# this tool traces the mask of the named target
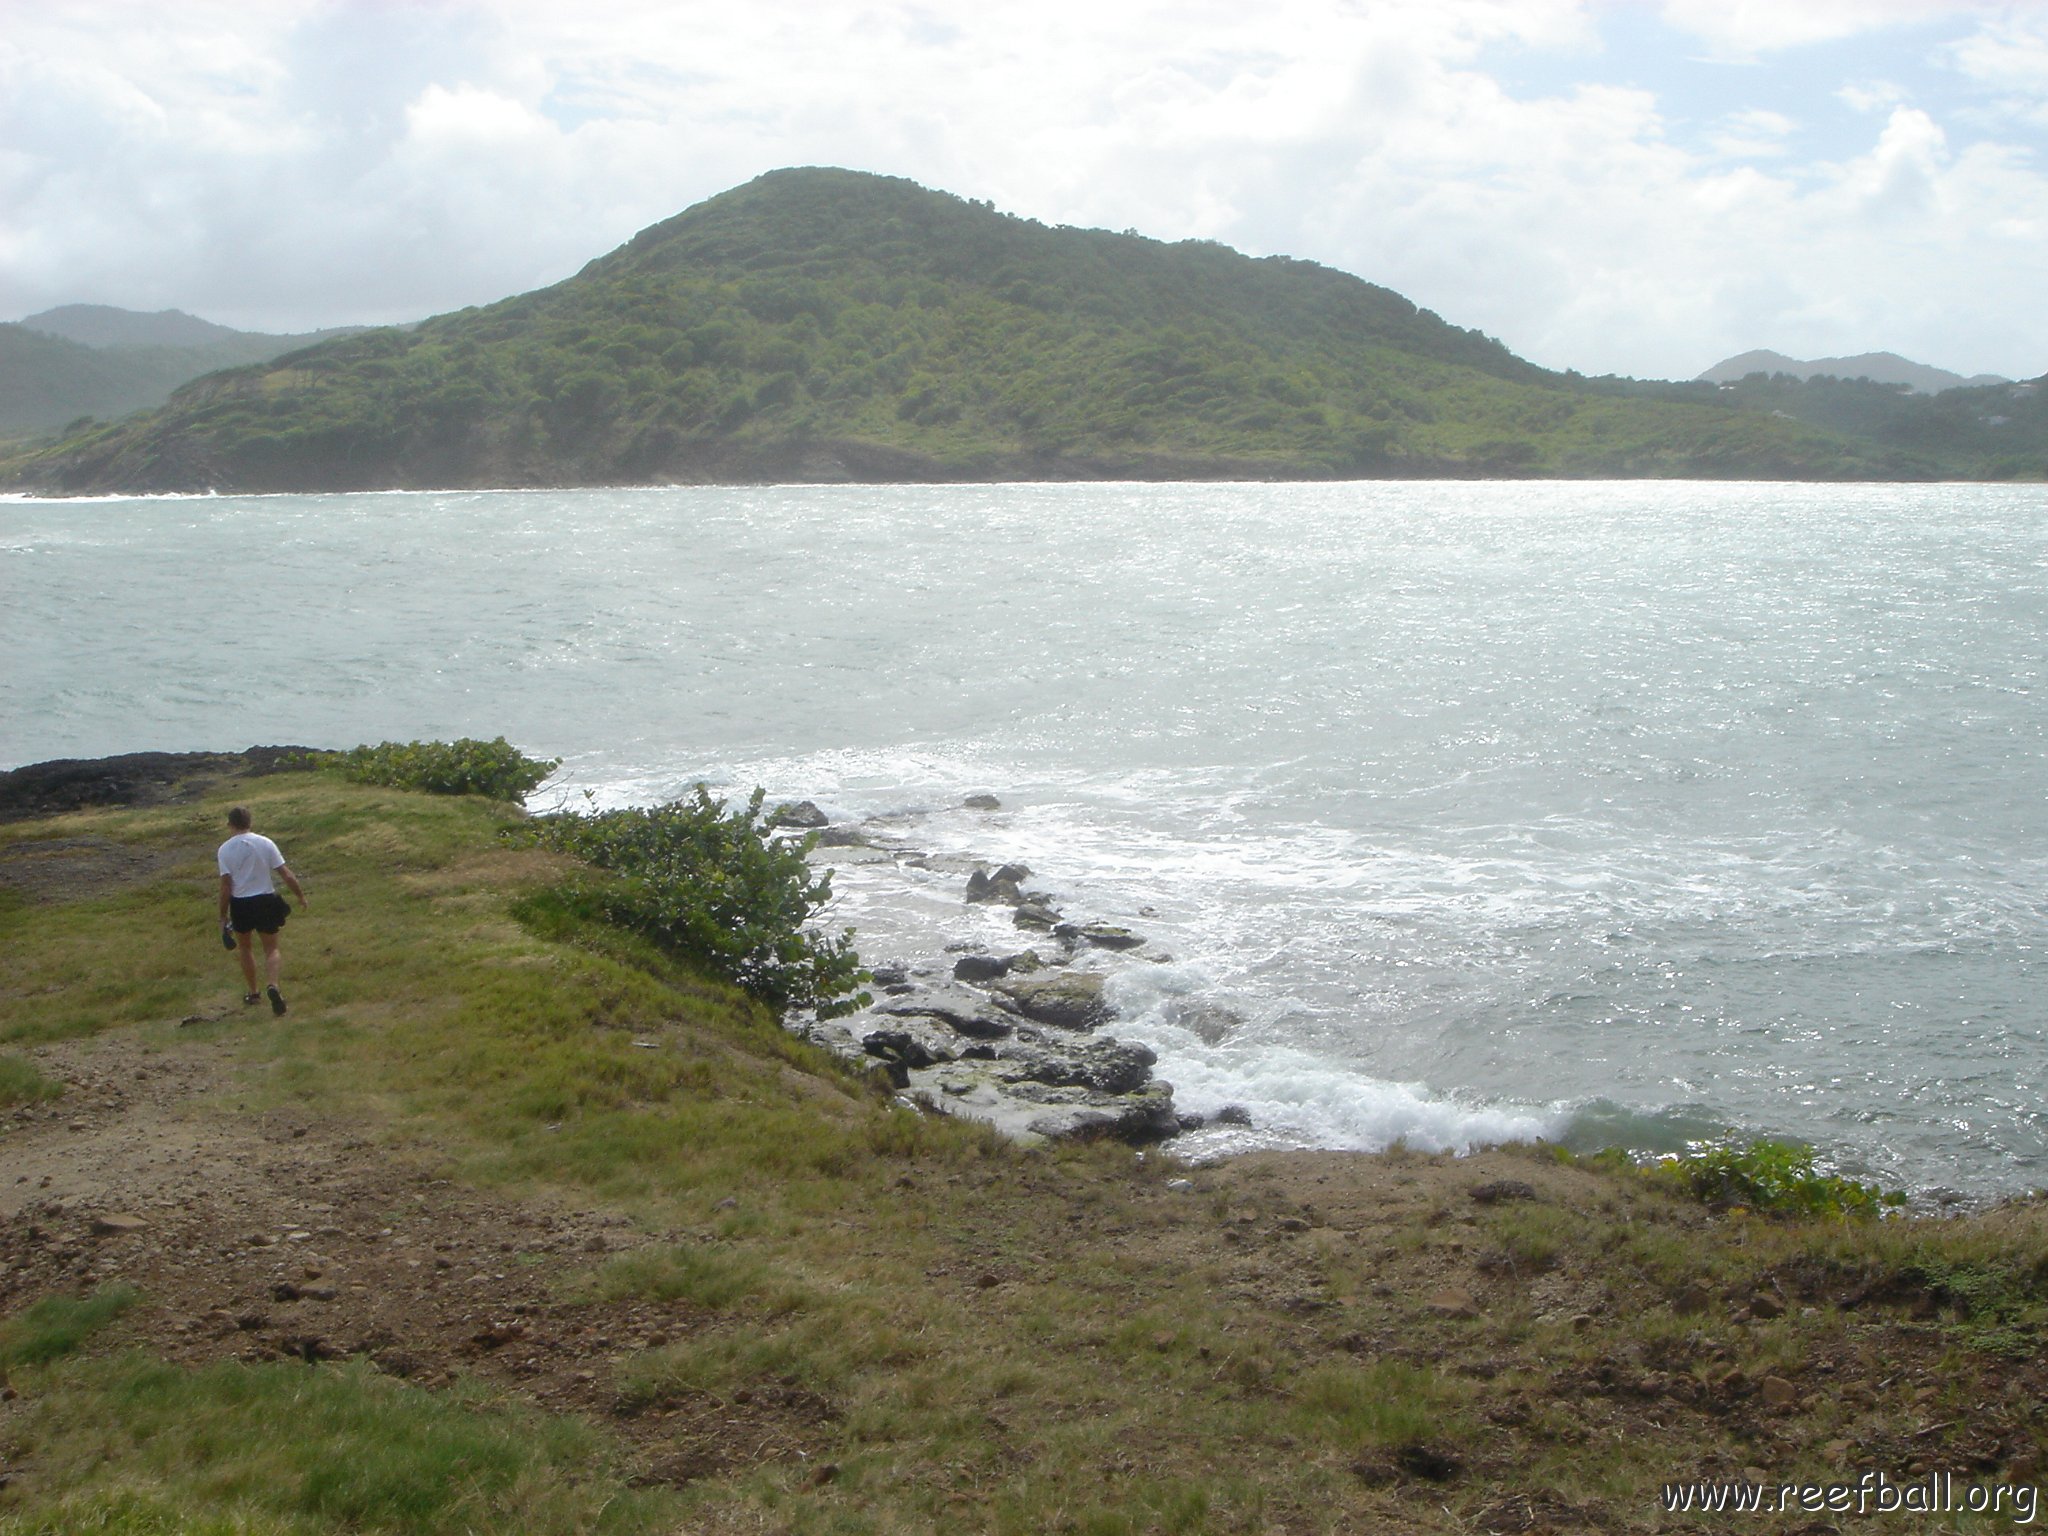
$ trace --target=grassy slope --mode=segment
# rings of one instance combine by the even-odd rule
[[[245,799],[310,882],[317,908],[289,928],[291,1027],[229,1026],[252,1077],[230,1114],[290,1101],[433,1154],[461,1181],[612,1206],[696,1241],[653,1246],[559,1281],[673,1304],[680,1336],[618,1357],[593,1357],[628,1405],[783,1380],[829,1401],[836,1477],[774,1461],[662,1491],[628,1487],[629,1459],[603,1425],[554,1418],[477,1388],[426,1392],[353,1363],[177,1366],[102,1346],[134,1298],[19,1299],[0,1329],[0,1368],[21,1395],[18,1438],[0,1457],[35,1474],[0,1495],[0,1532],[713,1531],[1270,1531],[1660,1528],[1655,1487],[1664,1477],[1947,1467],[1987,1480],[2042,1454],[2048,1241],[2038,1207],[1869,1228],[1711,1217],[1619,1175],[1562,1167],[1532,1152],[1465,1166],[1438,1159],[1254,1159],[1166,1188],[1184,1170],[1113,1147],[1032,1154],[898,1109],[729,992],[598,935],[535,936],[513,912],[559,865],[496,840],[502,809],[285,775],[219,787],[207,802],[0,826],[0,861],[56,838],[99,837],[176,855],[170,875],[0,905],[9,957],[0,1028],[0,1095],[43,1092],[22,1054],[39,1041],[139,1030],[171,1053],[199,1047],[170,1023],[235,986],[211,935],[210,851],[225,798]],[[1538,1186],[1538,1201],[1475,1206],[1465,1191],[1503,1169]],[[1476,1291],[1482,1316],[1453,1316],[1426,1303],[1447,1282]],[[1769,1410],[1759,1384],[1773,1374],[1795,1383],[1798,1403]],[[1750,1314],[1759,1289],[1792,1302],[1785,1317]]]
[[[431,320],[414,330],[369,332],[190,386],[150,419],[84,433],[12,467],[26,481],[66,490],[270,490],[705,480],[1043,478],[1067,475],[1299,476],[1467,473],[1852,478],[1935,473],[1935,458],[1892,453],[1699,391],[1667,397],[1549,374],[1385,290],[1308,262],[1251,259],[1207,241],[1166,245],[1130,234],[1046,227],[901,181],[840,171],[777,171],[661,223],[556,287]]]

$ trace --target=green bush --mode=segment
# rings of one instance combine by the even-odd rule
[[[765,793],[757,788],[745,808],[729,810],[700,784],[690,799],[652,808],[550,817],[539,826],[543,841],[616,875],[606,883],[578,882],[570,895],[610,923],[641,935],[720,978],[730,981],[778,1012],[807,1007],[828,1018],[864,1007],[870,998],[856,989],[865,978],[848,929],[835,937],[805,931],[804,924],[830,900],[830,872],[814,877],[805,857],[815,839],[774,839],[760,814]]]
[[[385,742],[374,746],[362,745],[332,756],[343,776],[353,782],[418,790],[436,794],[477,795],[515,802],[540,784],[559,764],[559,760],[528,759],[501,736],[488,742],[466,737],[453,742]]]
[[[1759,1139],[1744,1145],[1728,1144],[1660,1162],[1648,1169],[1650,1176],[1705,1202],[1791,1216],[1869,1217],[1905,1203],[1904,1194],[1815,1170],[1813,1149],[1804,1145]]]

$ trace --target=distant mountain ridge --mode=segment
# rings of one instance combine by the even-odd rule
[[[344,327],[291,335],[244,332],[172,309],[151,314],[97,304],[74,304],[47,310],[14,324],[0,324],[0,433],[48,432],[85,418],[110,419],[162,404],[179,385],[214,371],[259,362],[364,328]]]
[[[1733,383],[1753,374],[1785,374],[1802,381],[1823,376],[1845,380],[1866,379],[1879,384],[1903,385],[1920,394],[1936,394],[1949,389],[1995,385],[2011,382],[2000,375],[1982,374],[1968,378],[1934,366],[1917,363],[1891,352],[1866,353],[1855,356],[1800,360],[1769,350],[1753,350],[1721,361],[1697,376],[1702,382]]]
[[[1307,260],[1250,257],[1219,244],[1042,224],[902,179],[814,166],[771,172],[648,228],[558,285],[419,323],[345,336],[184,385],[160,410],[116,425],[87,424],[0,463],[0,482],[59,492],[262,491],[813,481],[966,481],[1087,478],[1686,477],[1804,479],[2041,478],[2048,474],[2048,393],[1952,390],[1941,409],[1875,384],[1650,382],[1550,372],[1380,286]]]

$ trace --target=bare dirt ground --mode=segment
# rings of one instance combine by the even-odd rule
[[[0,1112],[0,1315],[47,1295],[127,1283],[143,1298],[116,1326],[125,1340],[178,1363],[367,1357],[384,1371],[433,1387],[469,1375],[510,1389],[544,1407],[604,1416],[640,1448],[644,1479],[681,1482],[757,1462],[809,1458],[831,1413],[819,1398],[773,1381],[728,1400],[702,1395],[642,1406],[615,1397],[608,1364],[707,1325],[685,1306],[564,1301],[561,1277],[654,1238],[615,1214],[499,1201],[440,1176],[404,1152],[302,1111],[231,1114],[237,1088],[231,1048],[221,1040],[167,1053],[125,1031],[36,1049],[36,1065],[68,1086],[62,1100]],[[0,1402],[0,1445],[6,1442],[11,1403]]]

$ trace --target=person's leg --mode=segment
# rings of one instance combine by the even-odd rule
[[[245,979],[245,995],[252,997],[256,994],[258,985],[253,948],[253,934],[245,931],[236,933],[238,961]]]
[[[268,995],[273,1012],[280,1015],[286,1010],[279,986],[281,967],[281,957],[278,932],[272,931],[260,934],[263,944],[268,985]]]

